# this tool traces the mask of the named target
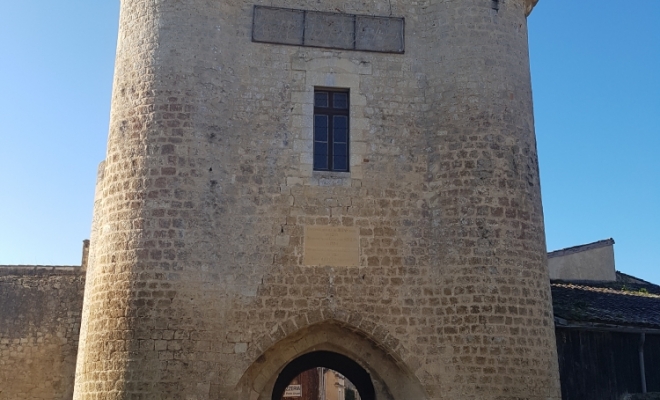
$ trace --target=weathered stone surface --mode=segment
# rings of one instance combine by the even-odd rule
[[[302,45],[303,41],[305,24],[305,12],[301,10],[282,9],[258,7],[255,7],[254,11],[253,30],[253,40],[262,42],[298,45]]]
[[[397,18],[369,17],[370,16],[357,16],[355,21],[356,39],[356,44],[355,48],[358,50],[372,51],[391,52],[398,53],[404,51],[405,44],[404,39],[404,20]]]
[[[255,6],[254,11],[252,40],[259,42],[354,50],[400,53],[404,52],[404,18],[370,16],[331,12],[320,12],[314,11]]]
[[[338,13],[328,13],[308,12],[305,22],[305,44],[311,46],[345,49],[353,49],[355,37],[354,26],[355,16]]]
[[[526,27],[527,1],[503,1],[495,12],[490,1],[472,0],[433,2],[337,0],[314,3],[314,11],[366,15],[391,15],[406,18],[406,53],[393,54],[252,43],[253,2],[241,0],[223,1],[123,0],[107,157],[100,174],[86,288],[74,399],[268,399],[278,372],[292,359],[313,349],[338,352],[360,363],[374,378],[378,399],[560,399],[533,122]],[[336,87],[350,91],[350,173],[312,171],[313,88]],[[305,229],[311,226],[358,228],[359,266],[304,265]],[[309,1],[277,0],[266,4],[283,8],[310,9]]]
[[[337,226],[320,226],[314,225],[305,227],[303,265],[322,265],[342,267],[343,266],[356,267],[360,265],[359,237],[359,230],[357,227]]]
[[[84,284],[84,272],[78,267],[4,266],[0,266],[0,400],[67,400],[72,398],[76,357],[80,324]]]

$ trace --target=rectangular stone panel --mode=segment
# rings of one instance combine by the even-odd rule
[[[352,50],[397,53],[404,53],[404,18],[385,17],[289,9],[260,6],[254,6],[252,41],[259,42]]]
[[[252,41],[283,44],[298,45],[303,45],[303,33],[305,12],[301,10],[259,7],[254,8]]]
[[[305,227],[304,248],[304,253],[303,264],[308,265],[331,266],[359,266],[359,237],[357,228],[351,227],[311,226]]]
[[[346,49],[354,49],[354,31],[355,15],[335,13],[307,12],[305,20],[304,46],[309,46],[333,48]]]
[[[393,18],[362,16],[356,16],[356,50],[401,53],[404,51],[404,20],[401,18]]]

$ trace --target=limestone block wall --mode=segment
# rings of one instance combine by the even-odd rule
[[[9,266],[0,266],[0,400],[68,400],[72,398],[75,367],[81,316],[84,282],[84,274],[79,267]]]
[[[448,0],[336,0],[312,3],[303,0],[231,1],[122,0],[122,5],[107,156],[100,172],[76,376],[75,399],[269,399],[278,374],[292,359],[313,349],[338,352],[357,362],[372,375],[378,399],[559,399],[559,385],[534,131],[525,17],[534,1]],[[252,14],[254,4],[340,13],[404,17],[406,44],[404,54],[348,51],[251,42]],[[338,88],[350,91],[350,171],[341,173],[312,170],[313,92],[320,87]],[[338,265],[307,261],[310,230],[337,228],[355,232],[358,262]]]

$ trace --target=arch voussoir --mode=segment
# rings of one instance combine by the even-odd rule
[[[402,343],[373,321],[364,318],[360,319],[358,326],[352,325],[347,321],[357,321],[350,313],[325,312],[321,315],[341,318],[326,318],[316,322],[314,317],[310,318],[284,321],[270,332],[285,332],[285,337],[276,339],[271,334],[266,338],[258,338],[255,343],[263,344],[273,342],[267,349],[251,349],[254,361],[246,370],[236,388],[239,393],[250,393],[250,400],[271,400],[273,389],[280,373],[294,360],[312,352],[331,352],[349,358],[362,367],[371,377],[375,391],[375,400],[424,400],[428,397],[415,373],[420,364],[410,367],[401,354],[408,354]],[[308,324],[303,326],[299,325],[304,319]],[[321,359],[318,366],[324,366]]]

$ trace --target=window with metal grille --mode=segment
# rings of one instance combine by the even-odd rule
[[[321,171],[349,171],[349,94],[348,90],[315,89],[314,98],[314,142],[313,146],[314,158],[314,170]]]

